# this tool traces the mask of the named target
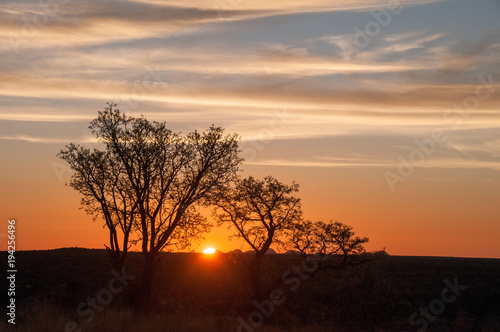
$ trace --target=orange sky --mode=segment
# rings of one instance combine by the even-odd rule
[[[56,155],[69,141],[92,147],[93,140],[86,127],[108,101],[115,101],[126,114],[167,122],[172,131],[205,130],[212,122],[242,136],[243,175],[273,176],[284,182],[298,181],[305,218],[313,220],[337,220],[352,226],[358,235],[370,237],[369,250],[387,249],[390,254],[483,257],[500,257],[500,82],[500,37],[499,4],[493,1],[438,0],[402,1],[397,9],[380,0],[242,1],[191,1],[181,4],[174,0],[97,1],[62,4],[52,13],[43,4],[9,0],[0,5],[0,38],[8,42],[0,43],[0,180],[0,210],[5,223],[0,228],[0,245],[6,248],[7,219],[17,219],[17,250],[49,249],[74,246],[103,249],[108,237],[105,229],[79,209],[79,195],[64,184],[71,175]],[[237,241],[229,242],[227,229],[214,229],[194,251],[211,245],[223,251],[249,248]],[[414,160],[411,174],[405,174],[409,159]]]
[[[469,177],[460,181],[455,180],[463,175],[463,171],[441,169],[437,171],[422,169],[396,193],[389,192],[379,170],[349,169],[272,166],[246,166],[244,173],[262,177],[271,174],[287,182],[295,180],[300,183],[300,196],[303,202],[304,217],[314,220],[338,220],[353,226],[358,235],[370,237],[367,250],[379,250],[386,246],[388,253],[400,255],[426,255],[480,257],[500,257],[497,235],[499,230],[498,219],[498,206],[495,201],[499,196],[498,184],[488,183],[487,172],[478,172],[475,178]],[[90,216],[79,210],[79,196],[73,189],[58,181],[49,163],[53,159],[50,154],[33,143],[23,143],[23,150],[29,152],[28,156],[11,154],[8,165],[1,165],[12,177],[5,179],[4,185],[10,190],[1,192],[1,211],[16,211],[6,218],[17,218],[17,245],[20,250],[47,249],[73,246],[95,248],[102,248],[107,239],[107,233],[100,222],[93,223]],[[228,231],[224,227],[213,229],[200,244],[192,247],[196,252],[210,246],[226,251],[238,248],[245,250],[250,249],[237,240],[228,241]],[[29,163],[31,158],[38,158],[38,164]],[[434,183],[439,177],[439,186]]]

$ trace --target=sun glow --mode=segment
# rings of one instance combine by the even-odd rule
[[[205,254],[214,254],[216,251],[216,249],[210,247],[203,250],[204,255]]]

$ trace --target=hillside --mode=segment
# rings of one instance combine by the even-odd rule
[[[110,280],[114,278],[106,251],[74,248],[56,250],[16,252],[18,275],[16,294],[18,315],[17,331],[65,331],[65,325],[71,321],[77,322],[82,330],[95,331],[234,331],[246,331],[262,319],[263,323],[256,331],[416,331],[428,324],[429,331],[500,331],[500,260],[488,259],[389,256],[361,265],[340,270],[305,272],[301,256],[279,254],[266,256],[265,281],[271,290],[275,281],[284,278],[287,282],[273,286],[282,292],[282,303],[258,310],[251,301],[241,260],[229,254],[206,255],[191,253],[167,253],[163,255],[160,269],[155,281],[156,307],[147,313],[134,311],[143,256],[139,253],[131,253],[126,264],[126,274],[136,277],[112,297],[110,302],[95,312],[92,318],[88,312],[84,315],[77,313],[77,308],[89,308],[80,304],[110,288]],[[7,289],[6,272],[1,271],[2,289]],[[4,319],[0,325],[2,332],[8,328]],[[7,292],[2,292],[3,304],[7,301]],[[2,259],[6,262],[6,252],[1,252]],[[408,320],[414,312],[413,325]]]

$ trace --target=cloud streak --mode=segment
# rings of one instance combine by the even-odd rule
[[[89,121],[106,101],[118,101],[122,110],[135,115],[142,114],[188,128],[186,117],[193,118],[191,127],[217,122],[241,132],[246,141],[256,136],[274,110],[285,107],[294,117],[285,131],[276,134],[274,140],[286,140],[389,133],[402,139],[412,135],[424,135],[434,128],[449,130],[452,124],[444,115],[476,92],[480,75],[492,74],[491,91],[500,91],[500,85],[494,68],[499,66],[500,35],[491,28],[497,23],[476,30],[473,38],[444,29],[412,23],[401,24],[395,21],[365,49],[348,62],[342,56],[338,41],[353,37],[353,28],[373,19],[368,12],[387,8],[387,1],[346,1],[316,0],[305,3],[301,1],[216,1],[212,3],[193,1],[151,1],[69,3],[62,6],[24,42],[21,52],[14,54],[6,42],[0,48],[5,65],[0,73],[1,98],[7,101],[0,105],[0,120],[9,122],[80,123]],[[10,1],[1,6],[0,36],[7,39],[17,32],[22,35],[23,18],[33,18],[48,11],[40,4]],[[492,93],[460,124],[463,130],[486,130],[492,127],[500,127],[498,109],[500,94]],[[403,15],[411,15],[439,6],[452,5],[451,1],[402,1]],[[27,132],[19,135],[3,136],[2,141],[15,140],[39,142],[58,138],[40,138]],[[265,28],[266,36],[246,31],[255,27]],[[319,167],[326,163],[341,164],[345,162],[320,160],[312,163]],[[469,151],[472,143],[465,141],[463,151]],[[340,19],[349,14],[352,22]],[[293,30],[300,20],[302,29]],[[297,36],[283,33],[296,30]]]

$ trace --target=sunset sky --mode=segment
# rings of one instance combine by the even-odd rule
[[[500,0],[450,0],[396,1],[360,0],[244,0],[42,1],[9,0],[0,2],[0,209],[3,221],[0,230],[1,251],[6,249],[7,219],[17,218],[17,250],[47,249],[73,247],[103,248],[108,236],[100,221],[93,223],[92,218],[79,209],[80,195],[65,184],[72,172],[55,155],[69,142],[97,147],[87,125],[112,100],[128,115],[144,115],[151,120],[166,121],[170,129],[185,133],[215,124],[242,135],[243,176],[273,176],[285,182],[298,181],[305,219],[336,220],[353,226],[358,235],[370,237],[367,250],[385,249],[392,255],[500,257]],[[237,248],[248,250],[241,242],[227,240],[227,229],[214,229],[194,251],[210,246],[225,251]]]

